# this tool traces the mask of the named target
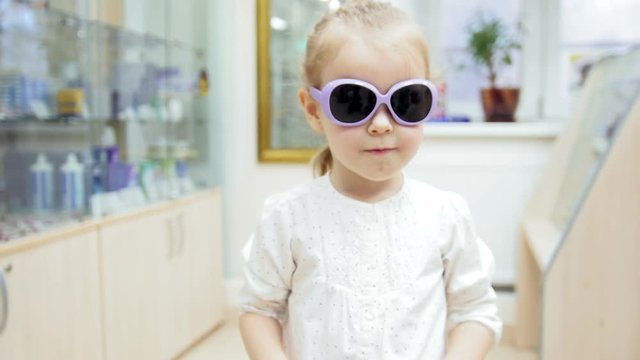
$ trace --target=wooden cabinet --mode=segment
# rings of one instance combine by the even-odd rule
[[[100,233],[103,268],[106,358],[111,359],[133,358],[138,359],[169,359],[178,355],[222,320],[223,307],[221,250],[220,201],[218,192],[210,192],[203,195],[176,202],[174,206],[158,209],[139,217],[116,220],[101,227]]]
[[[100,322],[100,304],[98,246],[98,240],[95,228],[70,235],[64,239],[0,257],[0,282],[4,281],[4,289],[0,285],[0,323],[6,322],[6,327],[0,333],[0,359],[25,360],[59,359],[64,360],[102,359],[102,350]]]
[[[82,224],[51,233],[46,233],[0,246],[0,330],[6,324],[0,332],[0,359],[23,360],[59,359],[64,360],[134,359],[139,360],[173,359],[222,322],[224,304],[222,262],[221,197],[217,189],[129,213]]]
[[[101,227],[100,232],[101,243],[103,294],[104,307],[105,351],[107,359],[162,359],[164,350],[161,323],[166,320],[167,314],[163,313],[164,304],[170,294],[163,291],[169,270],[167,259],[170,255],[171,248],[167,213],[162,212],[123,220]]]
[[[608,56],[592,66],[575,108],[574,115],[555,147],[552,159],[527,208],[522,226],[520,269],[517,286],[518,291],[516,341],[518,345],[536,348],[541,359],[640,359],[640,318],[637,311],[640,300],[640,280],[638,268],[640,256],[640,163],[637,158],[640,153],[640,95],[635,87],[628,87],[629,79],[640,79],[640,48],[615,56]]]
[[[218,193],[206,196],[184,205],[181,219],[183,220],[185,257],[187,269],[186,274],[187,294],[185,307],[187,311],[189,334],[190,338],[199,337],[211,329],[211,324],[220,322],[223,318],[224,300],[223,285],[224,281],[222,261],[222,212]]]

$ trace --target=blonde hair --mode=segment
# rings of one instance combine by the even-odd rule
[[[365,0],[351,0],[337,10],[325,14],[315,26],[312,34],[308,37],[302,77],[304,86],[320,87],[322,71],[338,52],[345,43],[356,34],[371,43],[378,43],[403,50],[411,56],[417,50],[426,67],[425,74],[429,74],[429,60],[426,40],[416,24],[402,11],[387,1]],[[322,176],[331,170],[333,159],[329,146],[325,146],[312,160],[314,176]]]

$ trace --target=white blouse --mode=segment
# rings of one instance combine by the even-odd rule
[[[266,202],[256,231],[245,249],[245,284],[240,297],[242,312],[253,312],[278,319],[283,326],[286,352],[290,360],[339,360],[343,359],[384,360],[412,360],[443,359],[447,332],[463,321],[477,321],[493,331],[496,342],[500,337],[502,324],[498,316],[490,280],[494,259],[486,245],[477,238],[466,202],[459,196],[406,177],[402,189],[391,198],[372,204],[358,201],[343,195],[334,189],[327,175],[293,190],[270,197]]]

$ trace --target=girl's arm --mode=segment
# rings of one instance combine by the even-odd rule
[[[458,325],[449,333],[445,360],[480,360],[484,359],[492,347],[494,342],[493,333],[485,326],[477,322],[470,321],[461,323]]]
[[[282,333],[282,329],[279,322],[275,319],[257,314],[253,313],[245,313],[241,315],[239,322],[240,329],[245,347],[251,360],[286,360],[284,349]]]
[[[494,344],[499,341],[502,330],[502,322],[498,315],[498,310],[496,304],[496,295],[491,285],[491,276],[494,265],[493,256],[484,242],[477,236],[467,203],[460,197],[455,195],[452,202],[452,206],[449,214],[453,219],[451,236],[442,248],[447,300],[447,323],[448,335],[446,360],[471,359],[477,360],[484,359]]]

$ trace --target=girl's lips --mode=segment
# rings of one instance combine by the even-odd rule
[[[393,148],[380,148],[378,149],[369,149],[364,151],[366,152],[375,155],[383,155],[391,152],[395,149]]]

